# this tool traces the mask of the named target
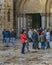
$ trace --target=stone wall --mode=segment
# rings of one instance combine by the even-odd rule
[[[8,1],[10,0],[5,0],[4,4],[5,2],[5,28],[9,29],[13,28],[13,0]]]
[[[13,0],[0,0],[0,38],[2,36],[2,32],[4,28],[7,29],[11,30],[9,29],[13,28]]]
[[[0,0],[0,38],[2,35],[1,36],[2,32],[2,31],[4,27],[4,0]]]

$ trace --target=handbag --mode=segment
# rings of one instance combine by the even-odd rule
[[[27,43],[27,40],[25,40],[25,43]]]

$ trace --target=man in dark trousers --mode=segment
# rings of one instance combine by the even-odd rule
[[[36,30],[35,28],[32,35],[33,45],[33,49],[38,49],[38,35]]]
[[[13,28],[11,31],[11,40],[14,48],[15,45],[16,35],[16,33],[14,29]]]
[[[10,31],[8,29],[5,31],[5,35],[6,45],[4,46],[9,47],[9,43],[10,37]]]

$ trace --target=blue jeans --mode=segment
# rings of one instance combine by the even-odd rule
[[[25,47],[25,43],[23,44],[22,45],[21,53],[24,54]]]
[[[46,43],[47,50],[49,47],[50,49],[50,44],[48,40]]]
[[[15,38],[13,37],[11,37],[11,41],[14,48],[15,45]]]
[[[9,38],[5,38],[6,42],[6,47],[9,46]]]
[[[29,44],[30,43],[26,42],[26,47],[29,52]]]
[[[45,42],[43,40],[41,43],[41,49],[45,49]]]

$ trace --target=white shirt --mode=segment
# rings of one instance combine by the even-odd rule
[[[28,31],[28,37],[31,38],[32,38],[32,31],[30,31],[32,30]]]
[[[50,40],[50,32],[46,32],[46,39]]]

